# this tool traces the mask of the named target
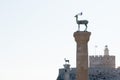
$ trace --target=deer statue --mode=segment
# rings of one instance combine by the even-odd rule
[[[68,62],[69,64],[69,59],[68,61],[65,57],[64,59],[66,63]]]
[[[76,23],[78,24],[78,31],[80,31],[80,24],[84,24],[86,27],[84,31],[87,31],[87,28],[88,20],[78,20],[78,15],[82,15],[82,11],[80,14],[75,15],[76,19]]]

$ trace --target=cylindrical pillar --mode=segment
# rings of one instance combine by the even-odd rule
[[[65,64],[64,67],[65,71],[64,76],[64,80],[70,80],[70,64]]]
[[[74,37],[77,44],[76,57],[76,69],[77,67],[76,72],[77,70],[76,77],[77,79],[75,80],[88,80],[88,44],[89,38],[91,34],[91,32],[77,31],[78,32],[74,32]]]

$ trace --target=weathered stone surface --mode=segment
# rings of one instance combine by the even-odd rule
[[[90,34],[91,36],[91,32],[78,31],[74,33],[74,37],[77,44],[76,59],[76,63],[77,71],[76,69],[77,74],[76,72],[77,77],[76,75],[77,80],[88,80],[88,45],[87,44],[89,40]]]

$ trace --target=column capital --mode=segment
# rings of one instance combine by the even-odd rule
[[[77,44],[83,44],[88,42],[89,40],[89,38],[91,34],[91,32],[78,31],[74,32],[74,35],[73,35]]]

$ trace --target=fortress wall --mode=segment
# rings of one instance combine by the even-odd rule
[[[102,55],[104,56],[100,55],[98,56],[89,56],[89,61],[90,67],[110,67],[115,68],[115,56],[111,56],[107,55],[107,56]]]

